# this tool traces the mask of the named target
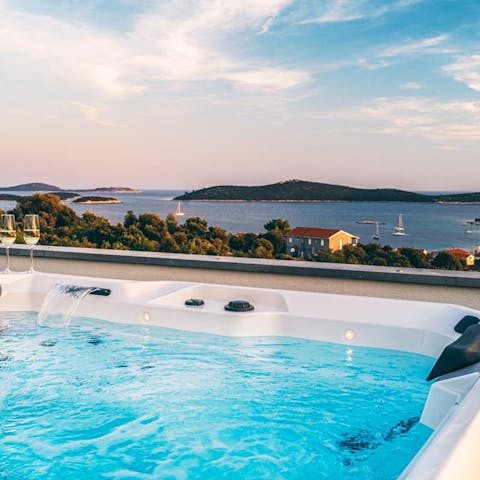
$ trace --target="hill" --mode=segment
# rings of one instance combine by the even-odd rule
[[[451,194],[445,195],[441,195],[435,196],[435,201],[439,203],[480,203],[480,192],[474,192],[472,193]]]
[[[7,187],[0,187],[0,191],[17,191],[40,192],[44,192],[63,191],[60,187],[43,183],[36,182],[23,184]]]
[[[122,203],[121,201],[115,198],[110,197],[92,196],[86,196],[84,197],[83,196],[73,199],[73,203],[84,204],[117,204]]]
[[[344,186],[298,180],[289,180],[269,185],[259,186],[214,186],[186,193],[175,198],[175,200],[196,201],[391,201],[414,202],[434,202],[436,197],[401,190],[384,188],[376,189],[363,189]]]
[[[62,199],[77,196],[79,192],[98,193],[140,193],[141,190],[134,189],[127,187],[99,187],[91,189],[74,189],[75,194],[70,191],[65,191],[63,188],[56,186],[38,182],[32,182],[34,183],[29,183],[6,187],[0,187],[0,191],[4,192],[11,191],[40,192],[57,193],[62,196]]]

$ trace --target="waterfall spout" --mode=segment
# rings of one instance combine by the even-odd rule
[[[87,287],[72,285],[57,284],[52,287],[48,293],[40,309],[37,319],[38,326],[45,326],[55,328],[67,327],[70,323],[71,319],[78,307],[81,301],[86,295],[99,291],[103,292],[106,290],[95,287]],[[106,293],[100,293],[102,296]]]

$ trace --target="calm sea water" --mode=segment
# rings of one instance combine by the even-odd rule
[[[182,209],[186,215],[182,221],[190,216],[199,216],[206,219],[210,225],[218,225],[232,232],[262,232],[264,224],[269,220],[275,218],[287,219],[291,226],[311,226],[329,228],[339,228],[360,236],[362,242],[368,243],[375,231],[375,226],[357,224],[357,220],[377,220],[386,223],[380,226],[381,243],[395,246],[412,246],[432,250],[449,248],[453,246],[467,248],[480,244],[480,227],[466,227],[466,221],[480,217],[480,205],[460,205],[389,202],[341,202],[321,203],[317,202],[293,203],[265,202],[182,202]],[[123,201],[123,204],[103,205],[88,205],[67,204],[80,214],[89,210],[114,222],[121,222],[127,210],[132,210],[136,213],[154,212],[164,216],[175,211],[177,202],[170,200],[184,190],[147,190],[139,194],[118,194],[113,196]],[[407,235],[403,237],[395,237],[391,235],[400,213],[402,213]],[[0,202],[0,208],[12,208],[15,204],[11,202]],[[467,228],[473,231],[469,234],[464,233]]]
[[[381,349],[357,347],[282,337],[255,337],[233,338],[164,329],[112,324],[88,319],[75,320],[67,330],[36,327],[34,313],[0,313],[4,325],[0,337],[0,478],[16,480],[165,479],[292,479],[394,480],[430,436],[431,430],[417,422],[430,388],[425,378],[434,360],[420,355]]]

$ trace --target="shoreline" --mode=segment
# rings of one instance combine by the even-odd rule
[[[111,200],[101,201],[97,201],[85,200],[87,201],[74,202],[75,204],[82,205],[87,205],[106,204],[122,204],[123,202],[119,200]]]
[[[200,202],[233,203],[373,203],[371,204],[380,203],[399,203],[418,204],[441,205],[480,205],[480,202],[458,202],[434,201],[430,202],[416,201],[388,200],[283,200],[281,199],[277,200],[273,199],[269,200],[225,199],[181,199],[173,198],[169,201],[176,202],[195,202],[202,203]]]
[[[92,190],[77,190],[80,192],[92,193],[109,194],[134,194],[143,193],[143,191],[141,190],[124,190],[120,189],[116,190],[117,189],[110,190],[104,189],[106,190],[98,189],[94,189]]]

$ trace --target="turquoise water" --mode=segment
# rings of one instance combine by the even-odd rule
[[[75,319],[67,330],[36,327],[34,313],[0,313],[0,320],[8,325],[0,328],[0,476],[1,480],[70,479],[388,479],[396,478],[428,438],[432,431],[417,422],[428,393],[428,385],[424,380],[433,363],[431,358],[407,353],[280,337],[230,338],[165,329],[118,325],[87,319]]]
[[[480,217],[480,205],[470,204],[459,205],[397,202],[335,202],[325,203],[313,202],[289,203],[267,202],[182,202],[182,209],[186,215],[180,222],[184,221],[190,216],[199,216],[207,220],[210,225],[218,225],[232,232],[264,232],[263,225],[273,218],[287,219],[291,226],[307,226],[329,228],[339,228],[360,236],[362,243],[369,243],[375,231],[375,225],[366,225],[355,223],[360,220],[377,220],[385,223],[380,226],[380,243],[389,244],[395,247],[410,246],[432,250],[449,248],[453,246],[467,248],[480,244],[480,227],[467,226],[466,222]],[[175,190],[147,190],[138,194],[119,194],[114,196],[122,200],[122,204],[100,205],[83,205],[68,203],[79,215],[89,210],[114,222],[122,221],[129,208],[137,213],[154,212],[164,217],[170,212],[174,212],[178,203],[170,199],[184,191]],[[391,236],[400,214],[402,212],[406,230],[405,237]],[[0,208],[8,209],[14,207],[15,202],[0,202]],[[470,234],[464,234],[466,229],[472,230]],[[11,192],[22,194],[27,192]]]

